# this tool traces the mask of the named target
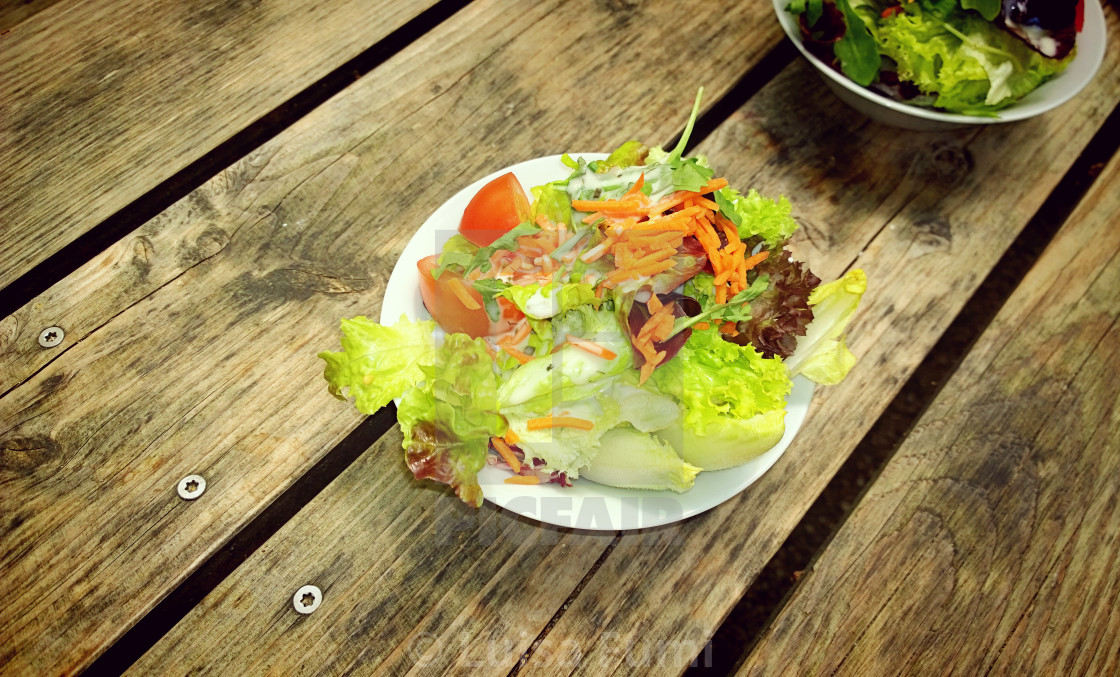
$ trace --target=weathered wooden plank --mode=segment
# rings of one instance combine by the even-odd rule
[[[15,4],[8,2],[0,4],[0,36],[11,30],[12,27],[61,0],[24,0]]]
[[[1109,72],[1120,60],[1113,50],[1101,75],[1077,102],[1054,114],[1019,124],[932,134],[906,133],[874,124],[839,105],[818,83],[815,74],[800,60],[764,89],[698,149],[735,184],[757,187],[763,194],[787,194],[805,228],[800,232],[799,253],[826,280],[854,266],[866,270],[870,287],[850,332],[852,350],[862,359],[842,385],[817,389],[807,422],[782,459],[755,485],[710,513],[667,529],[672,545],[652,552],[643,534],[626,534],[541,644],[544,660],[529,659],[519,675],[554,673],[558,646],[580,646],[584,665],[595,671],[676,673],[699,655],[723,619],[887,405],[1120,99],[1120,78]],[[1109,31],[1117,30],[1117,12],[1109,9]]]
[[[1120,594],[1114,563],[1120,554],[1120,328],[1120,233],[1114,223],[1120,208],[1120,157],[1114,160],[991,325],[813,567],[800,580],[797,590],[745,663],[740,674],[809,673],[867,674],[872,668],[896,667],[923,674],[1114,674],[1120,667],[1120,621],[1114,611]]]
[[[39,11],[11,27],[0,41],[0,175],[0,289],[56,251],[420,13],[433,2],[348,1],[325,4],[300,0],[236,2],[157,0],[129,3],[125,12],[117,0],[61,1]]]
[[[680,130],[698,79],[705,82],[713,101],[780,39],[766,6],[723,8],[699,3],[682,15],[678,3],[612,4],[478,2],[469,7],[58,285],[2,323],[13,374],[0,401],[2,509],[1,594],[10,604],[0,611],[0,664],[38,672],[76,671],[98,653],[355,425],[360,416],[325,393],[317,351],[336,344],[339,317],[377,313],[388,275],[407,238],[435,206],[476,177],[512,162],[565,150],[611,148],[635,133],[664,141]],[[195,638],[221,642],[252,627],[261,647],[274,644],[282,627],[256,627],[252,617]],[[28,347],[43,322],[65,325],[68,339],[56,355]],[[184,503],[173,492],[177,480],[198,471],[210,482],[202,498]],[[688,28],[671,47],[641,26],[673,22]],[[564,555],[564,547],[552,554],[523,553],[522,571]],[[651,68],[659,53],[689,68]],[[626,42],[603,41],[604,27],[627,32]],[[443,610],[430,621],[442,633],[452,619]],[[478,594],[505,594],[509,589],[496,583]],[[436,571],[452,565],[444,558],[431,562]],[[229,659],[250,663],[260,658],[245,654]],[[587,571],[581,554],[571,572]],[[478,637],[491,629],[469,626]]]

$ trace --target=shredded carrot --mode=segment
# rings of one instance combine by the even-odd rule
[[[764,250],[745,259],[744,262],[746,270],[750,270],[763,261],[768,257],[770,251]]]
[[[707,330],[710,326],[708,322],[702,321],[694,324],[693,327],[699,330]]]
[[[525,364],[533,359],[533,358],[510,344],[506,343],[507,344],[502,344],[501,348],[507,353],[515,358],[520,364]]]
[[[736,336],[739,332],[737,331],[735,323],[730,321],[726,321],[720,328],[720,332],[726,334],[730,336]]]
[[[511,467],[514,473],[520,472],[521,467],[521,463],[505,441],[501,437],[493,436],[490,441],[492,445],[499,454]]]
[[[617,354],[610,350],[594,342],[583,339],[572,335],[567,335],[567,342],[578,348],[582,349],[591,354],[607,360],[612,360],[616,358]]]
[[[651,294],[647,302],[647,306],[650,312],[654,313],[660,310],[663,306],[663,305],[657,295],[658,294]]]
[[[519,435],[511,428],[508,428],[504,438],[507,444],[516,444],[520,439]]]
[[[729,185],[727,179],[720,177],[722,178],[713,178],[698,192],[702,195],[708,194],[717,190],[719,190]]]
[[[520,322],[516,330],[509,340],[509,343],[516,346],[529,337],[530,331],[530,327],[527,321],[523,318]]]
[[[641,193],[641,189],[644,185],[644,171],[639,177],[639,178],[627,192],[624,196],[624,198],[628,198],[635,197]]]
[[[591,430],[594,426],[594,422],[584,419],[567,416],[548,416],[544,417],[528,419],[527,426],[528,430],[536,430],[561,427],[568,427],[586,430]]]
[[[471,310],[477,310],[482,306],[470,295],[465,286],[458,278],[449,278],[448,285],[457,298],[462,302],[464,306]]]
[[[514,475],[509,477],[505,478],[504,482],[509,484],[530,485],[535,485],[540,483],[540,479],[534,475]]]

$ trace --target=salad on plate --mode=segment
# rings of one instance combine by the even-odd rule
[[[798,18],[804,46],[856,83],[903,103],[970,115],[993,116],[1065,69],[1076,55],[1076,34],[1082,30],[1085,0],[790,0],[787,10]]]
[[[681,141],[669,152],[631,140],[607,156],[562,158],[565,174],[531,188],[531,199],[511,172],[486,183],[463,207],[457,232],[427,256],[398,263],[415,267],[417,286],[430,319],[403,315],[395,322],[378,323],[364,317],[342,319],[341,352],[320,352],[330,392],[370,415],[395,399],[407,465],[416,477],[448,484],[464,502],[478,507],[484,498],[478,475],[485,469],[501,469],[506,484],[566,486],[589,482],[635,490],[689,492],[699,475],[743,465],[774,447],[786,435],[786,404],[796,377],[830,385],[842,380],[856,361],[844,342],[844,331],[867,285],[860,269],[825,284],[785,248],[796,227],[788,201],[735,190],[700,157],[682,157],[699,108],[699,93]]]

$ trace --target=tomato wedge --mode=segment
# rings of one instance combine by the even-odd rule
[[[506,173],[484,185],[468,204],[464,211],[458,231],[472,243],[481,246],[487,246],[504,234],[521,223],[529,220],[531,212],[529,202],[520,183],[512,173]]]
[[[498,334],[510,330],[523,316],[516,306],[502,298],[497,299],[502,314],[497,322],[491,321],[483,305],[482,295],[460,275],[450,271],[444,271],[437,280],[431,273],[437,265],[439,255],[432,255],[421,259],[417,262],[420,292],[425,306],[435,321],[448,333],[462,332],[476,338]]]

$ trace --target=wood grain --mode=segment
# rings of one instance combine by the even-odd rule
[[[208,671],[234,671],[297,663],[309,672],[337,669],[504,674],[519,664],[518,674],[587,672],[678,673],[697,655],[729,609],[913,369],[1079,152],[1120,96],[1120,77],[1104,74],[1077,110],[1029,123],[977,131],[906,135],[870,123],[842,106],[819,87],[814,74],[798,62],[699,148],[737,185],[756,185],[770,194],[790,194],[807,227],[798,246],[825,275],[834,276],[858,260],[874,284],[850,336],[862,362],[842,387],[821,390],[808,423],[785,457],[755,487],[713,511],[672,527],[625,535],[607,550],[539,642],[531,641],[540,619],[529,612],[526,592],[499,599],[480,591],[448,601],[439,587],[425,609],[437,620],[417,623],[410,614],[383,636],[351,632],[361,613],[338,609],[315,635],[324,651],[305,651],[285,624],[251,613],[249,604],[286,605],[285,595],[270,590],[272,561],[254,555],[135,666],[137,675],[173,665]],[[284,549],[314,528],[346,521],[336,508],[360,470],[356,465],[288,525],[275,548]],[[347,599],[384,599],[375,582],[383,569],[365,540],[339,544],[332,536],[311,559],[321,562],[344,554],[365,569],[366,583],[345,586]],[[557,551],[551,570],[569,585],[591,558],[578,534],[571,534],[572,557]],[[1020,182],[993,204],[989,194],[1006,183],[994,170],[1006,166],[1024,167]],[[419,632],[434,650],[417,656],[412,651]],[[382,613],[415,613],[404,599]],[[1035,151],[1053,159],[1051,165],[1028,164]],[[405,557],[416,544],[402,544],[393,548],[393,556]],[[448,565],[446,554],[431,563],[436,570]],[[307,565],[297,570],[314,579],[314,567]],[[223,645],[235,641],[237,656]],[[1027,149],[1024,139],[1043,146]]]
[[[767,195],[788,194],[803,225],[796,250],[826,280],[856,266],[866,270],[870,288],[849,331],[851,348],[861,360],[840,386],[817,389],[808,419],[786,454],[759,482],[710,513],[667,529],[674,545],[661,553],[650,553],[643,534],[626,534],[540,645],[545,659],[530,657],[518,675],[551,674],[557,667],[549,658],[560,646],[580,646],[589,671],[677,673],[699,655],[721,622],[994,265],[1120,99],[1120,79],[1107,70],[1120,62],[1120,53],[1111,49],[1100,75],[1072,106],[1027,122],[975,130],[907,134],[875,124],[844,108],[817,84],[816,74],[800,61],[779,76],[698,148],[735,185],[755,187]],[[1109,31],[1117,31],[1117,12],[1108,8]]]
[[[404,243],[433,208],[476,177],[517,161],[570,149],[611,149],[634,134],[664,142],[680,130],[700,78],[715,101],[780,38],[765,6],[725,8],[699,4],[686,14],[687,39],[675,42],[671,66],[656,69],[632,56],[667,49],[656,32],[637,32],[629,43],[572,51],[572,44],[598,44],[604,27],[666,25],[681,18],[678,3],[612,4],[478,2],[469,7],[248,157],[231,167],[0,324],[5,393],[0,398],[0,513],[10,517],[0,524],[0,593],[10,603],[0,610],[0,665],[13,671],[74,672],[85,665],[356,425],[361,416],[325,393],[317,351],[336,347],[339,317],[377,314],[387,278]],[[189,473],[201,473],[210,483],[204,496],[188,504],[174,494],[175,483]],[[68,340],[52,353],[31,343],[43,322],[65,326]],[[443,608],[430,607],[432,626],[444,632],[452,619]],[[260,617],[205,636],[222,643]],[[588,570],[587,553],[569,562],[573,578]],[[528,623],[530,642],[544,621]],[[285,588],[276,608],[286,607],[291,592]],[[567,547],[540,559],[563,558]],[[436,574],[450,563],[435,559]],[[491,630],[470,625],[474,636]],[[403,542],[396,557],[410,557]],[[259,660],[245,653],[229,660]],[[507,594],[504,584],[485,589]]]
[[[116,0],[70,1],[52,4],[13,26],[0,40],[0,168],[0,288],[285,101],[386,36],[433,2],[345,1],[326,4],[301,0],[216,2],[208,0],[152,0],[129,3],[126,12]]]
[[[18,2],[8,2],[0,3],[0,39],[16,25],[61,0],[22,0]]]
[[[1120,595],[1115,569],[1120,531],[1120,237],[1114,221],[1120,210],[1120,160],[1114,160],[994,321],[820,558],[800,581],[795,593],[748,658],[739,674],[867,674],[899,670],[924,674],[1115,674],[1120,667],[1120,621],[1114,611]]]

